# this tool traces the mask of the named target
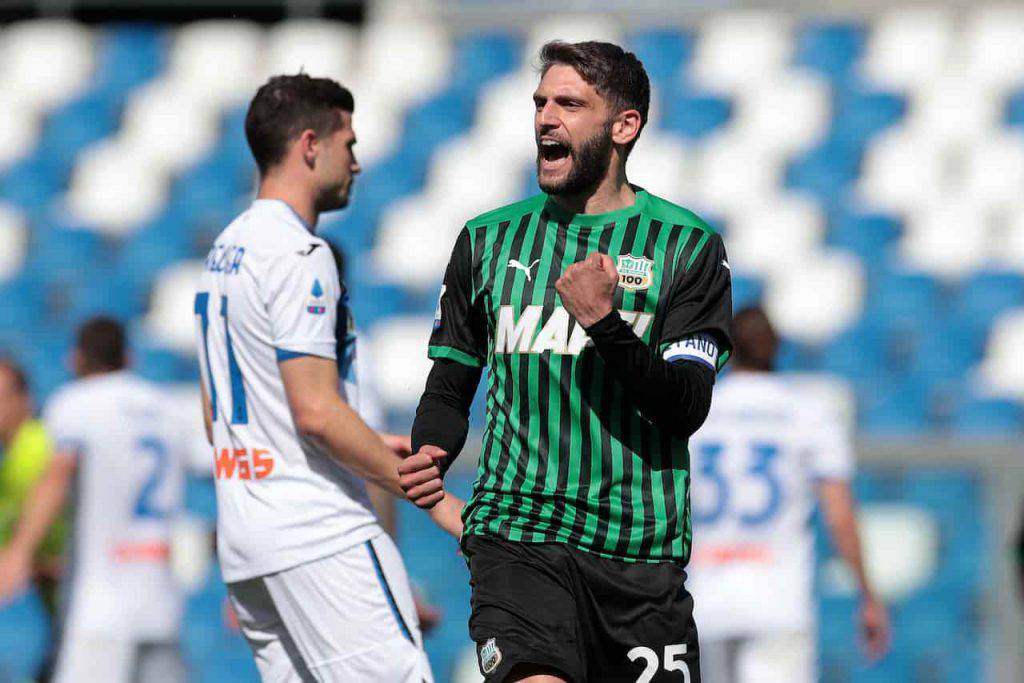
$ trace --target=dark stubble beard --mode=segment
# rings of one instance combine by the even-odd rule
[[[583,141],[578,147],[571,150],[572,167],[564,180],[552,183],[540,180],[540,164],[542,160],[538,149],[537,163],[538,183],[542,191],[550,195],[573,195],[580,194],[597,186],[604,177],[610,163],[613,146],[611,135],[611,121],[593,136]]]

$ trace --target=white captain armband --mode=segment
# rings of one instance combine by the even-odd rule
[[[718,355],[719,355],[717,344],[712,334],[700,333],[686,338],[672,344],[665,349],[663,357],[667,362],[688,361],[699,362],[708,366],[713,371],[717,370]]]

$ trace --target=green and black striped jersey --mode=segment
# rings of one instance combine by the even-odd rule
[[[637,411],[575,320],[564,309],[554,284],[568,266],[597,251],[612,256],[621,275],[613,303],[641,339],[660,353],[708,334],[717,346],[719,367],[728,355],[731,293],[729,268],[721,238],[693,213],[638,189],[634,206],[601,215],[566,214],[543,194],[472,219],[459,234],[445,277],[429,348],[429,357],[450,359],[474,367],[489,367],[484,435],[477,482],[464,512],[465,534],[491,535],[522,542],[564,542],[589,552],[630,561],[687,561],[690,549],[689,458],[685,441],[661,431]]]

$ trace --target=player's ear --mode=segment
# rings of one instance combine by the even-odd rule
[[[641,126],[641,117],[639,111],[635,109],[629,109],[619,113],[616,117],[612,125],[612,141],[618,145],[625,145],[635,140],[639,134]]]
[[[319,139],[316,133],[313,129],[306,129],[301,132],[297,142],[300,154],[308,167],[312,168],[315,163]]]

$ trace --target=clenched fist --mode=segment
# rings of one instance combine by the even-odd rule
[[[416,453],[404,459],[400,464],[398,470],[400,485],[409,500],[419,507],[425,509],[430,509],[445,497],[440,462],[448,455],[445,451],[434,446],[425,445]]]
[[[589,327],[609,314],[613,309],[614,292],[619,280],[619,275],[611,258],[607,254],[594,253],[583,261],[571,264],[556,282],[555,287],[561,298],[565,308],[583,327]]]

